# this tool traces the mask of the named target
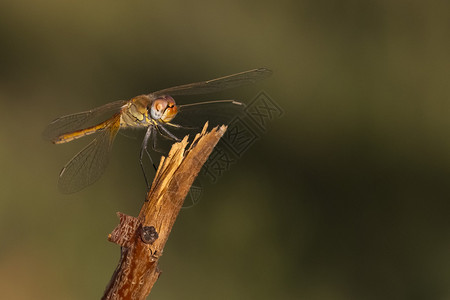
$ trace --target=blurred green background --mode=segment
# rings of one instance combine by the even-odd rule
[[[69,196],[58,193],[56,182],[60,169],[88,140],[57,146],[42,141],[42,131],[53,118],[179,84],[205,80],[261,66],[273,68],[274,76],[256,85],[221,93],[217,98],[234,98],[248,103],[262,89],[285,110],[284,116],[268,124],[266,132],[216,184],[207,185],[199,205],[181,212],[161,259],[162,274],[151,295],[151,299],[450,299],[450,117],[450,2],[446,1],[199,1],[7,1],[0,2],[0,117],[1,160],[0,219],[0,289],[3,299],[99,299],[114,270],[120,255],[118,246],[106,241],[107,234],[117,225],[116,210],[137,216],[145,190],[137,159],[140,141],[118,136],[108,170],[99,182],[80,192]],[[193,100],[211,100],[206,95]]]

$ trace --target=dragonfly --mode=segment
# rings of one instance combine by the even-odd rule
[[[59,174],[58,185],[59,190],[64,193],[74,193],[96,182],[104,172],[108,164],[113,142],[120,129],[133,128],[141,128],[146,129],[139,155],[139,161],[148,188],[149,186],[143,162],[143,158],[146,153],[154,167],[155,166],[148,150],[148,144],[152,140],[152,149],[163,153],[167,151],[161,145],[168,141],[169,145],[181,140],[176,134],[184,129],[190,130],[201,129],[206,121],[213,125],[219,125],[228,123],[234,115],[238,115],[246,107],[243,103],[233,100],[221,100],[193,103],[195,104],[177,105],[173,96],[207,94],[254,83],[271,75],[272,71],[266,68],[258,68],[210,80],[187,84],[164,89],[148,94],[139,95],[128,100],[120,100],[86,111],[60,117],[51,122],[44,131],[43,138],[55,144],[63,144],[96,133],[96,137],[64,166]]]

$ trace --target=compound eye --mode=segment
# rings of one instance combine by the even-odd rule
[[[173,104],[168,104],[168,105],[161,119],[164,122],[169,122],[174,118],[178,111],[178,109],[174,102]]]
[[[157,120],[161,118],[165,111],[167,107],[168,102],[164,99],[158,99],[154,101],[153,102],[150,110],[151,116],[152,118]]]
[[[163,112],[166,108],[168,105],[167,101],[160,99],[154,101],[154,107],[156,111]]]

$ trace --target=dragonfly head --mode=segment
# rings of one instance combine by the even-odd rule
[[[152,101],[151,106],[149,109],[150,114],[152,118],[153,119],[157,120],[161,120],[163,122],[169,122],[174,118],[178,111],[175,101],[171,96],[166,95],[158,98]]]

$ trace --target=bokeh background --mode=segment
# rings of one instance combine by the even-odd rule
[[[3,299],[99,299],[119,260],[119,248],[105,239],[117,224],[116,211],[137,216],[145,190],[137,159],[140,140],[117,137],[109,168],[99,183],[70,196],[60,194],[55,183],[60,169],[88,140],[57,146],[42,141],[41,134],[46,125],[56,117],[179,84],[205,80],[261,66],[273,68],[275,74],[264,82],[213,96],[219,98],[234,98],[248,103],[262,89],[284,110],[284,116],[269,123],[265,133],[217,183],[206,185],[200,203],[180,213],[161,262],[163,273],[149,298],[156,299],[450,299],[450,22],[448,1],[334,1],[330,0],[272,1],[5,1],[0,2],[0,144],[0,289]],[[193,100],[211,100],[206,95]]]

